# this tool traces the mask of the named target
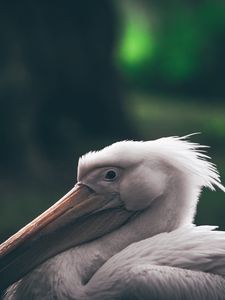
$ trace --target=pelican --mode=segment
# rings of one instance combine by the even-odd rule
[[[200,193],[204,186],[213,190],[217,187],[225,192],[216,167],[209,160],[203,146],[189,141],[188,136],[183,137],[168,137],[150,141],[124,141],[115,143],[99,151],[87,153],[79,159],[76,185],[59,201],[15,234],[0,246],[0,288],[5,291],[4,300],[37,299],[49,300],[54,299],[92,299],[96,300],[119,299],[165,299],[200,300],[225,299],[225,232],[218,231],[212,226],[195,226],[193,222]]]

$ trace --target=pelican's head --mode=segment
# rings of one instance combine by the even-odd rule
[[[97,152],[91,152],[81,157],[78,166],[78,180],[79,184],[83,184],[89,187],[97,193],[103,195],[109,201],[108,205],[113,206],[121,204],[129,211],[139,211],[144,209],[150,205],[152,201],[153,201],[165,192],[170,176],[168,166],[151,151],[152,146],[154,146],[154,142],[121,141],[111,145]]]
[[[78,182],[89,187],[99,194],[103,195],[110,201],[110,205],[115,205],[122,203],[128,211],[139,211],[145,209],[162,196],[170,192],[175,182],[183,183],[189,189],[200,190],[203,186],[208,187],[213,190],[215,185],[224,191],[224,187],[220,183],[219,175],[214,165],[207,160],[209,157],[202,153],[200,149],[206,147],[195,143],[188,142],[185,138],[169,137],[146,142],[140,141],[124,141],[115,143],[97,152],[90,152],[81,157],[78,164]]]
[[[122,226],[147,210],[151,210],[154,203],[159,203],[162,198],[166,201],[168,195],[173,191],[181,194],[181,189],[188,190],[195,190],[189,206],[195,208],[200,189],[204,186],[209,187],[217,186],[225,191],[224,187],[220,183],[219,176],[214,166],[207,161],[208,157],[198,150],[201,146],[187,141],[183,138],[171,137],[146,142],[126,141],[116,143],[97,152],[90,152],[79,159],[77,183],[73,189],[54,205],[0,246],[0,261],[1,287],[5,288],[47,259],[67,249],[98,238]],[[183,214],[184,207],[181,202],[181,209],[177,210],[177,214]],[[161,230],[167,231],[167,227]],[[196,211],[192,209],[192,214]]]

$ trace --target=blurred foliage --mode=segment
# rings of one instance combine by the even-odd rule
[[[128,73],[138,73],[141,77],[141,71],[144,66],[144,64],[150,62],[154,53],[154,43],[150,25],[149,18],[139,11],[132,6],[127,6],[127,5],[123,8],[124,12],[123,18],[124,28],[123,32],[117,51],[117,58],[119,65]]]
[[[76,163],[79,156],[87,151],[100,148],[119,139],[150,139],[168,135],[183,135],[201,130],[202,134],[192,139],[212,146],[209,152],[220,171],[225,182],[225,58],[225,1],[194,0],[177,1],[135,0],[116,1],[104,0],[100,2],[86,1],[39,1],[32,0],[10,1],[3,0],[0,4],[0,101],[1,105],[0,116],[0,162],[1,166],[0,175],[1,195],[0,236],[2,240],[37,215],[63,194],[74,184],[76,176]],[[197,217],[197,223],[219,224],[225,230],[225,198],[221,192],[215,193],[204,192]]]
[[[125,1],[122,6],[122,10],[123,30],[121,34],[121,46],[119,50],[118,60],[122,70],[128,79],[129,87],[148,90],[165,94],[170,93],[193,96],[203,96],[208,98],[219,99],[224,98],[225,94],[224,82],[225,78],[225,62],[224,58],[225,48],[225,2],[205,0],[197,1],[176,1]],[[134,54],[136,57],[129,57]]]

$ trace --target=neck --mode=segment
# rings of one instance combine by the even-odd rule
[[[64,252],[50,259],[25,277],[23,281],[33,282],[37,286],[41,286],[34,278],[38,280],[37,274],[42,276],[42,280],[50,284],[50,289],[60,291],[81,300],[85,292],[85,286],[99,268],[111,257],[132,243],[148,238],[165,231],[169,232],[185,224],[192,223],[199,192],[197,188],[190,189],[190,184],[180,176],[178,181],[170,183],[169,193],[161,196],[154,201],[149,208],[143,211],[132,220],[117,230],[96,240]]]

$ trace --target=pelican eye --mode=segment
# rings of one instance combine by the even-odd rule
[[[111,181],[115,180],[117,176],[117,172],[114,170],[108,170],[105,174],[104,179],[107,181]]]

